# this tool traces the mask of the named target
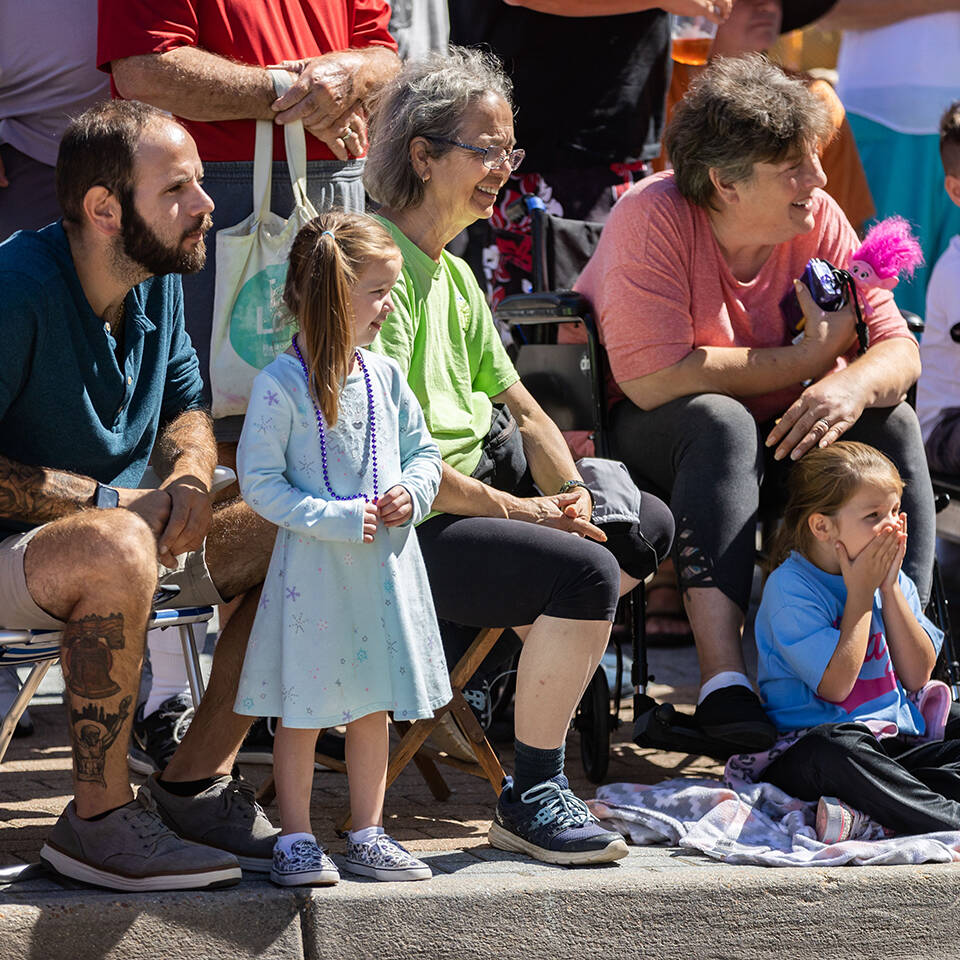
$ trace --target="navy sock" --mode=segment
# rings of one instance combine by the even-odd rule
[[[531,747],[515,739],[515,757],[513,794],[516,799],[528,789],[559,774],[563,774],[565,751],[564,743],[554,749],[542,749]]]

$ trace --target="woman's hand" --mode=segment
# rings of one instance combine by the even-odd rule
[[[847,303],[840,311],[830,312],[822,310],[816,303],[806,285],[798,280],[794,280],[794,289],[804,317],[803,338],[795,348],[808,354],[811,364],[811,376],[820,377],[831,368],[838,357],[845,353],[854,343],[856,336],[856,319],[853,303]]]
[[[370,543],[374,541],[378,520],[378,505],[371,502],[367,502],[364,507],[363,514],[363,526],[362,541],[365,543]]]
[[[766,440],[766,447],[778,445],[774,458],[779,460],[788,455],[795,461],[815,445],[823,448],[834,442],[859,419],[865,405],[864,399],[845,371],[839,371],[805,388],[801,395],[786,411],[771,431]]]
[[[888,523],[858,555],[855,559],[851,560],[842,541],[836,541],[836,551],[849,598],[857,599],[863,603],[869,603],[874,593],[887,579],[900,550],[901,530]]]
[[[577,488],[567,493],[549,496],[514,498],[508,512],[509,518],[550,526],[601,542],[605,542],[607,538],[605,533],[583,516],[583,511],[591,509],[583,503],[590,500],[587,490]]]
[[[886,594],[894,589],[898,583],[898,577],[905,554],[907,539],[907,515],[901,511],[899,516],[898,525],[896,529],[898,544],[898,548],[890,567],[880,586],[881,593]]]
[[[413,504],[409,493],[404,486],[398,484],[389,489],[379,500],[378,506],[380,520],[388,527],[399,526],[408,522],[413,515]]]

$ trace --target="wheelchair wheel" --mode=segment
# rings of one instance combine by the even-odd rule
[[[581,700],[573,724],[580,734],[581,760],[587,778],[594,783],[600,783],[606,775],[609,763],[610,748],[609,744],[610,730],[610,691],[605,671],[598,667]]]

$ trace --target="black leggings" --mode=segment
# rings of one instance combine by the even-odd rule
[[[947,740],[914,744],[899,737],[877,740],[863,725],[855,723],[825,724],[814,728],[765,769],[763,778],[792,796],[813,802],[822,796],[834,796],[863,812],[882,825],[900,834],[960,830],[960,740],[950,738],[950,733],[956,734],[956,720],[947,727]]]
[[[772,425],[759,426],[745,406],[737,399],[717,394],[701,394],[677,399],[647,412],[625,399],[612,410],[611,427],[617,455],[627,466],[636,483],[667,497],[676,520],[675,560],[682,587],[717,587],[745,612],[749,600],[755,551],[755,530],[763,482],[764,496],[783,503],[785,481],[791,460],[773,461],[774,448],[765,448],[764,440]],[[905,402],[892,408],[869,408],[841,439],[857,440],[880,449],[893,461],[906,483],[902,498],[903,509],[908,515],[911,529],[903,569],[916,583],[921,600],[926,603],[931,589],[935,528],[934,500],[917,416]]]

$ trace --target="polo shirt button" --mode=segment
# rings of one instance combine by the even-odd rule
[[[128,374],[127,380],[127,384],[130,385],[132,384],[132,376],[129,376]]]

